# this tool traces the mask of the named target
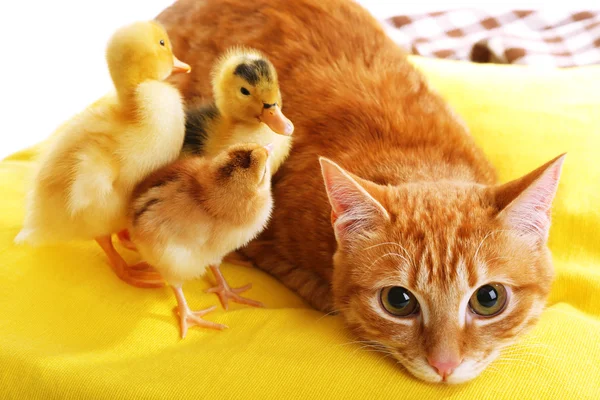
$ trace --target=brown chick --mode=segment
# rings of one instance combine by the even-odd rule
[[[228,309],[228,300],[255,306],[263,306],[260,302],[244,298],[238,294],[251,288],[250,284],[240,288],[230,288],[219,269],[219,265],[225,255],[246,244],[262,231],[267,223],[272,209],[270,159],[272,145],[240,144],[230,147],[213,158],[203,157],[184,158],[152,174],[135,189],[129,209],[129,230],[131,239],[144,260],[155,267],[172,288],[177,300],[182,339],[186,335],[188,327],[195,325],[222,330],[225,326],[201,318],[216,307],[195,312],[189,309],[181,287],[185,281],[201,277],[209,266],[216,279],[217,286],[208,290],[218,295],[224,308]]]

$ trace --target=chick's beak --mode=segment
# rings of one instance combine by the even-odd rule
[[[191,69],[191,67],[187,64],[181,61],[174,56],[173,57],[173,65],[172,72],[173,74],[182,73],[190,73]]]
[[[267,150],[267,154],[270,155],[271,155],[272,151],[273,151],[274,147],[273,143],[270,143],[266,145],[263,147]]]
[[[292,123],[282,112],[279,106],[275,105],[268,108],[263,108],[262,114],[260,115],[259,119],[269,127],[273,131],[278,134],[289,136],[293,133],[294,129],[294,125]]]

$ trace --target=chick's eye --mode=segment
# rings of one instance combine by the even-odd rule
[[[246,95],[250,95],[250,94],[249,90],[244,87],[243,86],[240,90],[242,94],[248,96]]]
[[[491,283],[482,286],[474,292],[469,301],[469,306],[472,312],[483,317],[491,317],[497,315],[503,311],[507,303],[507,291],[505,287],[498,283]]]
[[[161,39],[159,43],[160,43],[161,46],[165,46],[165,44],[164,40]]]
[[[419,304],[414,295],[406,288],[397,286],[387,287],[381,290],[380,297],[381,303],[384,309],[393,316],[402,317],[406,317],[418,313],[419,309]]]

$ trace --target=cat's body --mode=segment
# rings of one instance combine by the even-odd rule
[[[517,207],[510,203],[536,181],[546,185],[538,192],[554,192],[562,159],[507,187],[496,187],[495,171],[445,102],[429,88],[422,77],[367,12],[353,2],[340,0],[256,0],[250,3],[239,0],[209,1],[180,0],[160,15],[175,46],[191,64],[193,73],[177,82],[187,100],[211,99],[209,69],[215,59],[229,47],[240,44],[255,47],[268,55],[278,72],[288,115],[296,127],[293,152],[273,178],[274,214],[267,231],[244,249],[244,254],[322,311],[340,310],[352,330],[363,339],[375,341],[391,352],[414,374],[424,380],[458,382],[470,379],[480,373],[500,349],[536,320],[553,277],[545,240],[532,239],[531,257],[524,255],[523,235],[487,239],[507,230],[506,221],[526,218],[526,207]],[[466,309],[470,296],[479,285],[501,278],[506,285],[515,284],[512,297],[531,312],[488,319],[486,323],[475,322]],[[418,313],[404,319],[388,315],[381,307],[381,288],[386,287],[409,287],[419,299]],[[509,268],[504,265],[510,257],[519,257],[533,265],[531,272],[518,263]],[[501,332],[478,330],[491,322],[501,325]],[[322,177],[318,156],[332,160],[353,175],[324,160]],[[482,272],[478,257],[493,260]],[[505,314],[514,313],[514,301],[507,306]],[[550,205],[545,197],[541,210]],[[500,248],[489,247],[496,242]]]
[[[266,1],[247,2],[235,1],[210,2],[179,1],[158,18],[168,28],[176,49],[189,48],[184,57],[192,64],[192,71],[179,86],[186,98],[211,99],[209,72],[214,60],[231,45],[245,44],[266,52],[277,69],[287,112],[297,128],[294,138],[296,148],[275,177],[273,189],[276,205],[269,229],[245,251],[262,268],[272,273],[299,293],[318,309],[330,312],[332,305],[329,290],[335,241],[329,218],[330,209],[324,189],[317,156],[329,157],[358,176],[378,183],[395,185],[406,181],[457,179],[491,184],[495,182],[494,170],[461,124],[438,96],[430,92],[422,77],[407,61],[405,56],[362,9],[345,1],[313,1],[288,2]],[[332,27],[352,25],[355,29],[332,29]],[[241,24],[232,22],[242,14]]]

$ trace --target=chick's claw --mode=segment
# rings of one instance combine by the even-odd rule
[[[196,326],[212,329],[218,330],[222,330],[228,327],[225,325],[206,320],[201,317],[217,308],[213,306],[207,309],[198,311],[192,311],[190,310],[184,311],[182,315],[180,315],[181,339],[185,338],[188,328]]]
[[[264,304],[258,301],[242,297],[237,293],[241,293],[251,288],[251,284],[238,288],[231,288],[220,286],[215,287],[211,288],[206,291],[208,293],[216,293],[219,297],[221,303],[224,309],[228,310],[228,301],[231,300],[238,303],[252,306],[257,307],[264,307]]]
[[[264,307],[264,303],[243,297],[238,294],[242,293],[252,288],[252,283],[238,288],[230,288],[222,274],[218,266],[211,266],[210,268],[216,278],[217,286],[210,288],[205,291],[208,293],[216,293],[219,297],[221,303],[224,309],[228,310],[228,301],[230,300],[240,304],[243,304],[255,307]]]
[[[181,288],[179,287],[172,287],[177,299],[178,305],[175,310],[179,316],[180,322],[181,338],[183,339],[187,334],[188,328],[195,326],[218,330],[222,330],[228,327],[225,325],[205,320],[202,317],[215,309],[216,305],[203,310],[196,311],[192,311],[187,304]]]

